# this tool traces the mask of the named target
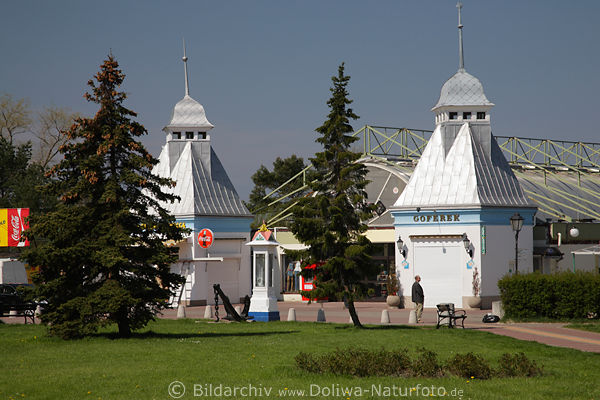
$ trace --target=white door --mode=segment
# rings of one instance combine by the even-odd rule
[[[227,260],[223,262],[210,263],[207,268],[208,282],[208,291],[209,295],[207,300],[208,304],[214,304],[214,297],[213,284],[218,283],[222,291],[229,299],[232,304],[239,303],[240,298],[239,293],[239,281],[238,277],[239,267],[239,260]]]
[[[420,275],[425,298],[424,307],[434,307],[440,303],[454,303],[456,307],[462,307],[461,263],[464,250],[461,243],[452,242],[448,243],[417,243],[414,243],[414,265],[415,275]]]

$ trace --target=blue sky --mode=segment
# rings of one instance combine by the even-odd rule
[[[209,120],[216,126],[211,132],[214,147],[243,200],[252,188],[251,176],[262,163],[270,167],[275,157],[297,154],[306,158],[319,149],[314,131],[325,119],[331,77],[343,60],[351,78],[349,89],[355,111],[361,118],[353,125],[357,129],[367,124],[432,130],[434,122],[430,108],[436,103],[441,86],[458,68],[456,1],[452,0],[389,1],[317,0],[293,1],[112,1],[21,1],[3,1],[0,19],[0,92],[28,98],[35,109],[53,104],[92,116],[97,108],[83,100],[86,84],[111,50],[127,76],[123,89],[130,94],[126,106],[138,113],[138,119],[150,133],[142,140],[156,157],[165,141],[162,129],[169,121],[173,105],[184,96],[182,37],[186,39],[191,96],[204,105]],[[465,69],[482,81],[488,98],[496,105],[492,111],[492,128],[496,135],[600,142],[595,118],[599,108],[600,78],[600,23],[600,2],[593,0],[564,1],[552,0],[517,1],[463,0]]]

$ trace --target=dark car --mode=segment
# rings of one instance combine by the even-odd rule
[[[31,304],[31,302],[25,300],[25,292],[31,288],[32,288],[32,285],[26,284],[0,284],[0,315],[9,314],[11,310],[22,309],[26,305]]]

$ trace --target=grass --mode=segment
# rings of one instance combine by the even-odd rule
[[[572,323],[565,326],[568,328],[583,330],[598,333],[600,333],[600,321],[596,321],[592,322],[582,322]]]
[[[169,399],[168,388],[171,382],[180,381],[188,388],[182,399],[218,397],[194,396],[193,384],[204,391],[213,384],[213,391],[219,387],[254,387],[256,396],[231,395],[219,398],[299,398],[291,390],[306,390],[305,397],[310,398],[311,385],[329,388],[312,398],[385,398],[385,390],[382,395],[363,392],[373,386],[400,390],[400,395],[386,398],[398,398],[406,388],[413,388],[411,397],[426,393],[422,387],[443,387],[448,393],[447,398],[457,398],[462,389],[462,399],[600,399],[600,354],[588,353],[509,338],[475,330],[438,330],[429,327],[375,326],[362,330],[356,330],[348,325],[293,322],[247,323],[214,323],[190,320],[158,320],[130,339],[115,339],[113,330],[83,340],[67,341],[47,336],[44,327],[37,325],[0,325],[0,399]],[[313,374],[298,370],[293,357],[301,351],[321,353],[354,345],[371,349],[416,349],[422,346],[437,352],[443,361],[458,353],[473,352],[482,355],[495,367],[503,352],[522,352],[544,367],[545,375],[538,378],[496,378],[485,381],[448,377],[434,379],[414,378],[409,379],[378,377],[360,378]],[[341,396],[342,387],[360,387],[363,391],[361,396]],[[312,394],[318,393],[315,386]]]

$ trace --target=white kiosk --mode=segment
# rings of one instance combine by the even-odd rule
[[[276,321],[280,320],[276,297],[273,282],[276,258],[275,256],[279,243],[274,239],[272,231],[268,230],[264,222],[260,229],[255,234],[252,241],[245,245],[251,246],[253,250],[252,265],[253,263],[253,286],[250,307],[248,315],[253,317],[257,321]]]

